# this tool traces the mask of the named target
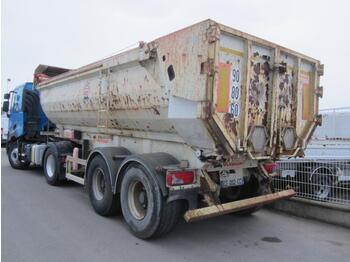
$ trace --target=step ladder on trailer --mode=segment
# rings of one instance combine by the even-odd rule
[[[83,185],[85,185],[85,173],[87,164],[87,160],[67,155],[66,158],[66,171],[65,175],[67,179]],[[119,159],[123,160],[130,155],[114,155],[112,158],[115,160]]]
[[[80,184],[84,185],[85,183],[85,169],[87,162],[87,160],[86,160],[68,155],[66,158],[66,178]],[[76,165],[77,163],[78,167],[77,169],[73,169],[75,163]]]

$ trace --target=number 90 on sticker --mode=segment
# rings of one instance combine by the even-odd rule
[[[241,70],[232,68],[231,73],[231,79],[230,98],[230,104],[229,108],[230,114],[232,114],[235,118],[239,117],[240,113],[240,88],[241,85],[240,80],[240,71]]]

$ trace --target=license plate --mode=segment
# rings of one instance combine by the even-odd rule
[[[281,177],[285,178],[289,177],[294,178],[296,173],[296,171],[294,170],[282,170]]]
[[[225,173],[220,175],[220,184],[222,188],[232,187],[236,186],[240,186],[244,184],[244,180],[242,171],[237,173]]]

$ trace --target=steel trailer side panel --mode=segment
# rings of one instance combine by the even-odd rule
[[[70,128],[83,131],[116,135],[131,135],[147,139],[153,134],[160,133],[170,140],[192,142],[196,147],[213,150],[214,144],[201,118],[203,106],[206,102],[206,90],[207,74],[203,73],[203,67],[208,58],[208,47],[207,30],[209,26],[209,21],[184,29],[167,36],[159,38],[148,44],[141,43],[139,47],[125,52],[83,68],[71,71],[45,82],[38,86],[41,92],[41,98],[44,109],[48,116],[53,121],[61,128]],[[195,135],[182,128],[185,124],[195,131]],[[178,112],[185,105],[189,106],[182,116]],[[171,80],[170,73],[175,74]]]

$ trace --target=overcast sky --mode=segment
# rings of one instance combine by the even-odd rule
[[[350,87],[348,83],[350,54],[350,1],[330,0],[326,1],[318,0],[289,1],[265,0],[203,0],[199,1],[179,0],[173,1],[149,0],[145,1],[91,0],[2,0],[1,37],[1,62],[2,66],[1,85],[5,87],[7,78],[11,78],[11,88],[26,81],[32,81],[33,70],[39,63],[71,68],[76,68],[112,54],[141,40],[147,41],[202,20],[210,18],[232,27],[277,43],[320,60],[325,64],[325,74],[322,79],[325,95],[321,102],[321,108],[350,106]]]

